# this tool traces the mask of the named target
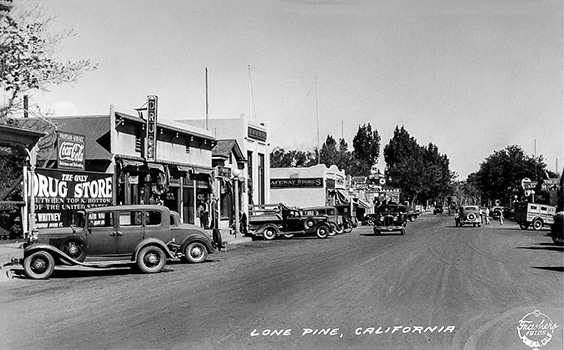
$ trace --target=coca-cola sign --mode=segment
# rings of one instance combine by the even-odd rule
[[[57,134],[57,167],[60,169],[79,169],[84,170],[85,164],[85,136],[58,131]]]

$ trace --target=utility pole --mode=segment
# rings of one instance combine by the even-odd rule
[[[317,146],[318,160],[318,164],[320,164],[320,142],[319,123],[318,106],[318,102],[317,77],[315,77],[315,82],[316,102],[316,109],[317,129]]]
[[[205,96],[206,100],[205,105],[206,103],[205,116],[205,127],[207,131],[208,129],[208,122],[209,112],[208,93],[208,70],[206,66],[205,71],[205,82],[206,92],[205,90],[206,95]]]

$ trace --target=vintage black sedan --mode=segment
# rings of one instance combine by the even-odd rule
[[[378,235],[384,232],[391,232],[396,231],[403,235],[404,235],[406,231],[407,221],[407,209],[405,206],[397,204],[384,204],[377,208],[375,217],[373,230],[374,234]]]
[[[52,274],[56,265],[74,265],[101,268],[127,266],[144,273],[159,273],[165,266],[167,259],[182,259],[194,263],[204,262],[208,253],[212,253],[222,246],[220,236],[213,241],[206,232],[197,226],[180,223],[180,214],[170,211],[166,206],[156,205],[124,205],[88,209],[77,214],[76,226],[44,229],[32,234],[25,245],[23,264],[25,274],[31,279],[46,279]]]

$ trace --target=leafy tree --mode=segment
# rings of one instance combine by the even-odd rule
[[[23,101],[25,95],[29,95],[35,90],[47,90],[49,86],[75,82],[87,71],[96,69],[96,65],[92,64],[89,60],[82,60],[75,62],[61,62],[55,59],[54,55],[59,48],[61,41],[73,33],[67,32],[52,34],[48,31],[49,24],[54,18],[42,18],[42,10],[37,6],[33,6],[27,9],[20,9],[19,13],[16,8],[8,15],[0,19],[0,88],[2,92],[2,101],[0,107],[0,121],[23,110],[24,105]]]
[[[384,157],[387,167],[386,172],[386,176],[391,178],[391,186],[401,188],[401,193],[400,198],[402,201],[421,202],[429,200],[441,202],[443,198],[451,191],[454,174],[449,169],[449,161],[446,155],[441,155],[438,150],[437,146],[431,143],[425,147],[419,145],[414,137],[411,136],[403,126],[400,128],[396,126],[393,137],[384,149]]]
[[[316,152],[309,152],[294,150],[289,150],[287,151],[283,148],[275,148],[270,155],[270,164],[271,168],[288,167],[308,167],[317,164]]]
[[[529,178],[534,181],[541,179],[544,174],[547,166],[544,162],[542,156],[536,157],[527,156],[519,145],[511,145],[488,156],[480,165],[479,171],[475,174],[476,182],[482,194],[482,201],[486,202],[498,199],[502,200],[507,200],[512,193],[512,189],[524,178]]]
[[[353,144],[352,161],[349,167],[350,174],[354,176],[368,176],[373,165],[377,163],[380,152],[380,137],[377,130],[372,131],[372,127],[369,123],[359,127],[357,133],[353,139]]]
[[[339,157],[339,151],[337,148],[337,144],[334,138],[330,135],[328,135],[324,143],[321,148],[320,155],[320,162],[324,164],[329,167],[330,166],[338,163]]]

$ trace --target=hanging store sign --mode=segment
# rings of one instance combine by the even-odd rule
[[[81,135],[58,131],[57,132],[57,168],[61,169],[84,170],[85,166],[85,136]]]
[[[96,207],[112,205],[113,194],[112,190],[113,184],[113,175],[105,173],[81,172],[36,168],[33,180],[33,191],[35,206],[36,223],[38,228],[65,227],[73,223],[73,215],[79,210]]]
[[[147,116],[146,139],[146,161],[156,161],[157,143],[157,121],[158,97],[154,95],[149,95],[147,98]]]
[[[292,188],[315,187],[323,187],[323,178],[294,178],[290,179],[270,179],[270,188]]]

